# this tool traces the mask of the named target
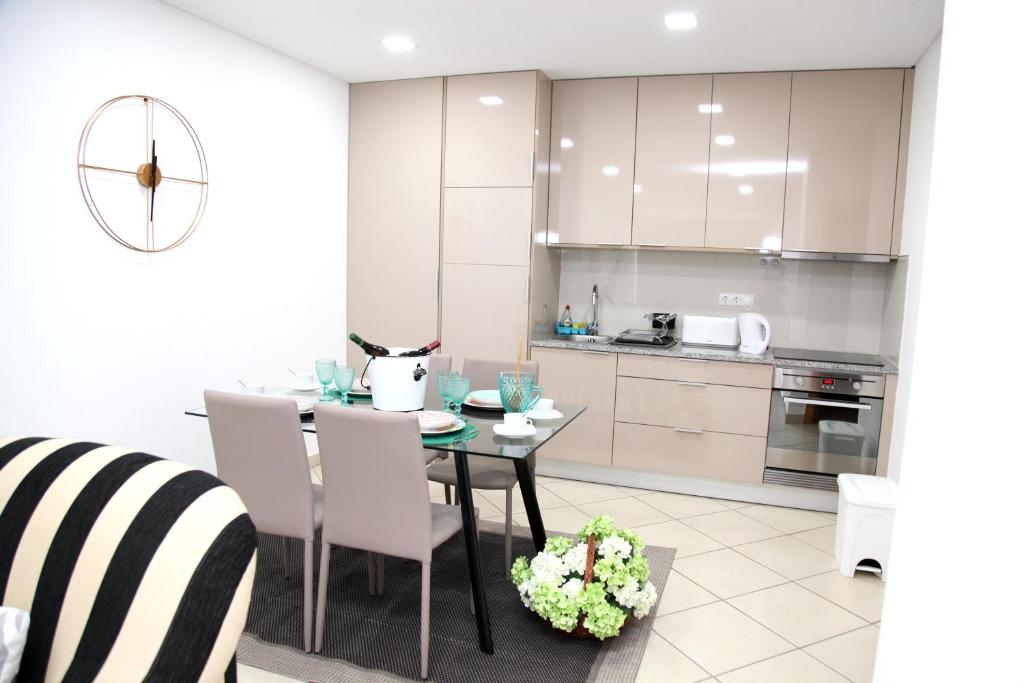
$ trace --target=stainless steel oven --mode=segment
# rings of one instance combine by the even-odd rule
[[[885,376],[803,368],[776,368],[773,380],[764,482],[837,490],[837,474],[846,473],[875,474],[880,436]]]

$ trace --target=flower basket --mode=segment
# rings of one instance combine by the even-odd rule
[[[550,537],[544,549],[531,560],[524,557],[517,558],[512,569],[512,578],[525,605],[550,623],[555,628],[582,639],[615,637],[630,620],[645,618],[657,600],[657,591],[648,580],[650,571],[642,552],[644,544],[638,535],[627,529],[616,529],[611,517],[603,516],[588,521],[576,538]]]

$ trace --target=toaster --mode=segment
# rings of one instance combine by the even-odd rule
[[[682,319],[682,328],[681,343],[688,345],[713,346],[727,348],[737,348],[740,342],[738,321],[736,317],[707,316],[695,315],[684,315]]]

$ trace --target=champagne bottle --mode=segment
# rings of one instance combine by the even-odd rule
[[[351,333],[348,338],[357,345],[369,356],[374,357],[389,356],[390,352],[387,348],[377,345],[369,343],[365,341],[355,333]]]
[[[439,340],[434,340],[428,344],[417,349],[400,353],[399,356],[404,357],[413,357],[429,355],[432,351],[440,347],[441,344]]]

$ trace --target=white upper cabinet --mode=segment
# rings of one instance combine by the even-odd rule
[[[604,245],[627,245],[631,242],[637,94],[637,78],[594,79],[557,81],[553,84],[551,166],[548,236],[549,243]]]
[[[793,77],[783,240],[783,250],[889,255],[891,244],[904,81],[904,69],[879,69],[796,73]]]
[[[791,80],[791,73],[715,74],[711,122],[710,171],[707,198],[707,226],[705,247],[721,249],[769,249],[778,252],[782,243]]]
[[[639,77],[636,131],[636,154],[633,203],[632,244],[638,246],[679,247],[703,247],[705,242],[705,219],[707,195],[709,142],[711,121],[712,75]]]
[[[444,183],[445,187],[531,187],[533,183],[536,130],[535,122],[538,82],[537,71],[447,77],[446,84]]]

